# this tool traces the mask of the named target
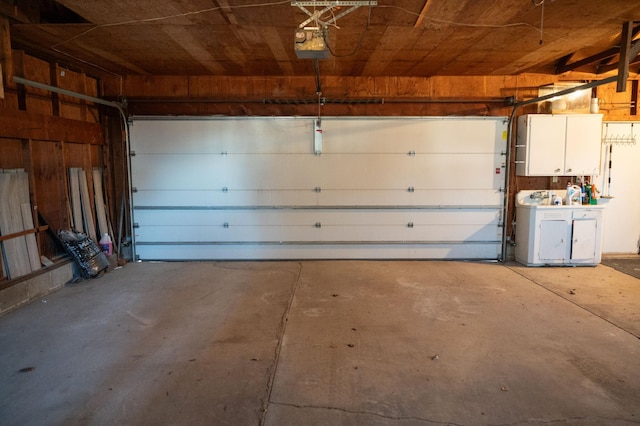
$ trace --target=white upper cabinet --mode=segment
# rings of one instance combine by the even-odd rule
[[[516,174],[527,176],[572,176],[595,175],[600,174],[600,163],[602,120],[602,114],[572,114],[562,115],[532,114],[518,117],[516,152]]]

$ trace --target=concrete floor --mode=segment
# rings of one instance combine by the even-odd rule
[[[220,425],[503,425],[528,424],[613,425],[640,424],[640,280],[605,266],[578,268],[528,268],[512,264],[426,261],[306,261],[300,262],[134,263],[101,277],[65,288],[0,319],[0,425],[157,425],[161,424]]]

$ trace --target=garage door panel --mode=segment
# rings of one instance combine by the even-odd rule
[[[139,256],[144,259],[155,260],[169,259],[178,260],[207,260],[211,259],[240,260],[249,258],[259,260],[274,259],[408,259],[494,259],[498,257],[501,249],[499,244],[394,244],[362,245],[358,244],[322,245],[270,245],[256,246],[219,244],[215,245],[167,245],[155,246],[139,245],[137,251]]]
[[[133,183],[137,188],[148,190],[167,189],[171,190],[186,189],[198,189],[207,190],[231,187],[242,189],[289,189],[312,188],[318,184],[319,174],[322,170],[319,166],[319,157],[311,156],[280,155],[276,156],[236,156],[232,157],[219,155],[148,155],[140,156],[136,154],[131,166],[137,171],[133,175]]]
[[[332,211],[320,210],[313,211],[305,210],[275,211],[246,210],[242,211],[214,210],[186,211],[168,210],[162,211],[144,210],[137,213],[138,226],[135,237],[138,242],[167,242],[176,241],[185,243],[202,242],[286,242],[377,241],[416,241],[427,242],[450,241],[487,241],[496,240],[496,230],[499,226],[499,217],[491,210],[460,211],[450,210],[446,211],[434,210],[409,211],[341,210]]]
[[[505,136],[506,127],[503,118],[421,118],[323,119],[322,155],[313,155],[313,118],[262,118],[195,120],[155,120],[135,122],[132,134],[132,174],[135,253],[141,259],[185,259],[386,258],[496,258],[501,250]]]
[[[133,195],[134,205],[145,207],[165,207],[169,199],[172,206],[184,207],[205,206],[327,206],[488,206],[500,206],[504,194],[497,189],[483,190],[436,190],[415,188],[411,193],[408,188],[393,190],[339,190],[323,189],[318,193],[315,189],[283,191],[279,190],[255,190],[251,191],[228,188],[226,193],[222,189],[195,191],[184,190],[162,191],[137,190]]]
[[[320,205],[391,206],[501,206],[503,194],[496,190],[438,190],[409,187],[396,190],[385,191],[381,190],[327,190],[323,189],[318,198]]]
[[[348,155],[300,156],[296,155],[258,156],[184,155],[138,155],[132,160],[133,174],[133,185],[140,190],[170,190],[193,189],[210,190],[228,188],[247,190],[260,189],[313,189],[319,187],[326,189],[401,189],[411,187],[435,189],[482,189],[493,188],[501,176],[495,174],[495,169],[501,167],[500,158],[492,154],[440,155],[427,155],[419,157],[363,154],[359,155]],[[473,179],[442,179],[442,176],[478,176]]]
[[[258,244],[262,242],[277,243],[351,242],[355,241],[364,242],[451,242],[464,241],[468,242],[499,241],[496,237],[496,225],[489,225],[480,228],[476,225],[444,225],[418,224],[409,229],[406,224],[372,225],[348,225],[324,224],[318,229],[312,223],[304,225],[276,225],[272,226],[230,225],[228,229],[220,225],[210,226],[142,226],[136,230],[136,240],[140,243],[164,243],[169,242],[192,243],[241,242]]]
[[[260,120],[242,119],[227,119],[220,120],[200,119],[172,120],[147,118],[134,120],[131,130],[131,136],[135,143],[134,151],[138,154],[197,154],[270,153],[312,153],[312,143],[308,140],[313,133],[313,123],[307,119],[264,119]]]
[[[413,150],[417,153],[488,153],[499,152],[503,145],[501,141],[506,138],[505,129],[503,122],[492,120],[487,120],[451,118],[435,118],[430,120],[422,126],[416,126],[414,120],[408,119],[384,119],[376,118],[357,120],[339,119],[323,121],[323,137],[325,144],[324,152],[330,153],[337,152],[350,152],[357,153],[380,152],[408,153]],[[478,138],[478,134],[493,134],[492,138]],[[377,139],[372,141],[371,136],[372,132],[378,135]]]
[[[493,175],[487,172],[487,156],[491,160],[495,156],[484,154],[452,155],[397,156],[367,155],[363,154],[356,156],[322,156],[322,161],[319,165],[323,188],[332,189],[391,189],[412,187],[430,189],[483,189],[492,188],[494,183]],[[453,174],[464,176],[468,174],[479,175],[478,179],[471,182],[456,180],[442,179],[443,176],[449,176]]]
[[[430,210],[414,210],[382,211],[378,209],[354,210],[273,210],[226,210],[209,209],[205,210],[136,210],[136,222],[142,226],[176,226],[186,224],[193,226],[223,225],[227,223],[234,226],[262,225],[267,226],[275,226],[283,224],[292,225],[313,225],[318,222],[328,225],[405,225],[410,222],[420,225],[458,225],[462,222],[473,225],[494,224],[499,223],[500,215],[491,209],[461,210],[444,209]]]

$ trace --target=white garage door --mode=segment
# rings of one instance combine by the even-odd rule
[[[135,118],[131,127],[134,246],[136,257],[141,260],[371,258],[470,259],[498,259],[501,253],[506,121],[501,117],[449,117],[445,118],[322,118],[322,146],[314,143],[314,118],[249,118],[169,119]]]

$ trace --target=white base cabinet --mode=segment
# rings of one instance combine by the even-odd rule
[[[603,215],[604,206],[518,206],[516,210],[516,241],[515,258],[517,262],[530,266],[553,265],[595,265],[601,262],[602,245]]]

